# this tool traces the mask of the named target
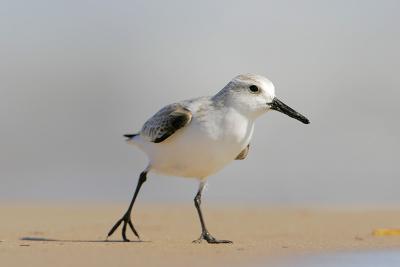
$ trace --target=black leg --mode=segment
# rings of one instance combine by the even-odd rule
[[[198,213],[201,225],[202,231],[201,235],[199,239],[192,241],[195,243],[201,243],[202,240],[206,240],[209,243],[217,244],[222,243],[232,243],[232,241],[226,240],[219,240],[213,237],[208,231],[206,227],[205,223],[201,209],[201,198],[203,189],[205,185],[205,183],[201,183],[198,191],[194,199],[194,203]]]
[[[139,192],[142,185],[146,180],[147,178],[147,172],[145,171],[140,174],[140,175],[136,189],[128,209],[121,219],[117,221],[113,227],[112,227],[107,236],[107,238],[112,235],[122,222],[123,222],[122,232],[122,236],[123,240],[129,242],[129,240],[126,236],[126,229],[128,224],[130,228],[137,238],[140,240],[140,239],[139,235],[134,226],[131,219],[131,214],[132,208]]]

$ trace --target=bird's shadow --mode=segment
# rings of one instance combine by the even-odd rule
[[[27,236],[29,237],[21,237],[20,240],[23,241],[35,241],[54,242],[61,242],[80,243],[141,243],[150,242],[152,241],[135,240],[128,242],[126,242],[122,240],[84,240],[76,239],[78,240],[70,239],[56,239],[41,237],[31,237]]]

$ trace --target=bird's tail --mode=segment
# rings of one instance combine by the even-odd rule
[[[127,138],[128,139],[125,141],[129,141],[133,139],[134,137],[140,135],[138,134],[126,134],[123,136]]]

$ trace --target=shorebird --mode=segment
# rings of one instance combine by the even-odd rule
[[[199,179],[199,187],[194,199],[194,203],[200,220],[201,230],[201,237],[193,242],[200,242],[204,240],[210,243],[232,243],[228,240],[218,240],[209,233],[205,223],[201,208],[201,199],[208,177],[216,173],[229,163],[235,160],[244,160],[248,154],[256,118],[270,110],[276,110],[300,121],[305,124],[309,123],[308,119],[285,104],[275,96],[275,88],[272,82],[263,76],[252,74],[243,74],[235,77],[220,91],[215,96],[202,97],[179,102],[165,106],[149,119],[138,133],[124,135],[129,143],[134,144],[148,156],[149,162],[147,166],[140,175],[133,197],[125,214],[115,224],[109,232],[107,238],[123,223],[122,230],[122,237],[124,241],[129,241],[126,235],[127,225],[140,241],[139,235],[132,222],[131,215],[132,209],[141,187],[146,180],[149,171],[169,176],[175,176]]]

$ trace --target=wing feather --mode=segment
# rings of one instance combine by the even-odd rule
[[[140,133],[140,135],[144,137],[148,140],[155,143],[160,143],[162,142],[171,136],[178,130],[184,127],[189,124],[192,118],[192,114],[190,110],[189,110],[181,104],[177,103],[166,106],[159,111],[145,123]]]
[[[236,160],[244,160],[247,156],[249,152],[250,144],[248,144],[240,153],[235,159]]]

